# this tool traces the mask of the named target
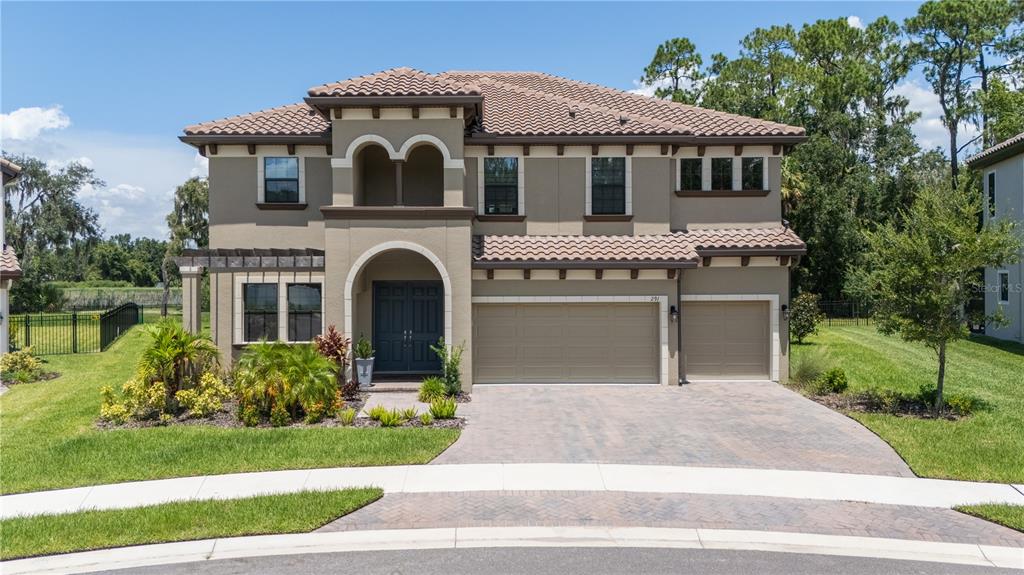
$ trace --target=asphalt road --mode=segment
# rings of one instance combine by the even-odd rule
[[[728,575],[819,575],[825,573],[885,575],[919,574],[924,575],[1003,574],[1011,572],[1002,569],[923,562],[752,551],[724,551],[689,549],[531,548],[478,548],[474,549],[388,551],[313,554],[222,560],[107,572],[111,574],[184,575],[334,574],[385,575],[494,575],[527,573],[533,575],[668,574]]]

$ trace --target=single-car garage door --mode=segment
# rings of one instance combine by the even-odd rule
[[[682,303],[683,347],[685,361],[686,377],[690,380],[727,379],[737,380],[750,379],[769,379],[770,336],[769,331],[769,307],[767,302],[695,301]]]
[[[657,304],[637,303],[528,303],[524,304],[475,304],[473,321],[474,383],[658,383],[660,348]]]

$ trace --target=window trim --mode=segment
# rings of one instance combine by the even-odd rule
[[[477,169],[477,214],[481,216],[499,218],[522,218],[526,216],[525,190],[525,160],[521,154],[495,154],[493,155],[478,156]],[[517,188],[517,201],[518,205],[516,214],[486,214],[485,209],[485,164],[486,158],[517,158]]]
[[[632,157],[629,155],[602,154],[600,155],[590,155],[586,156],[585,167],[585,216],[594,216],[593,212],[592,197],[592,162],[593,158],[625,158],[625,212],[622,214],[600,214],[598,215],[633,216],[632,188]]]
[[[697,156],[699,157],[681,157],[675,158],[676,162],[676,191],[706,191],[704,184],[705,165],[704,158]],[[699,188],[684,188],[682,178],[682,163],[685,161],[694,161],[694,160],[700,163],[700,172],[701,180]]]
[[[287,284],[320,284],[321,292],[321,334],[326,326],[326,284],[324,272],[254,272],[234,273],[233,290],[234,297],[232,313],[233,320],[232,333],[232,344],[236,346],[249,345],[256,342],[244,341],[243,325],[244,315],[243,286],[248,283],[269,283],[278,285],[278,338],[274,340],[290,344],[307,343],[288,340]]]
[[[768,162],[766,157],[757,155],[745,155],[739,157],[740,171],[738,189],[734,178],[734,190],[745,191],[751,191],[766,190],[770,188],[767,186],[768,176],[767,166]],[[758,188],[745,189],[743,185],[743,162],[747,159],[761,159],[761,186]]]
[[[1004,305],[1008,305],[1010,302],[1010,291],[1009,270],[997,270],[996,277],[996,296],[997,304]],[[1002,279],[1005,278],[1007,287],[1006,300],[1002,299]]]
[[[322,335],[324,331],[324,289],[323,282],[315,281],[305,281],[289,279],[283,283],[285,291],[285,306],[288,307],[288,288],[294,285],[301,285],[306,286],[315,285],[319,287],[320,295],[320,309],[318,313],[320,314],[320,334]],[[290,316],[293,312],[289,309],[285,309],[285,318],[288,325],[285,326],[286,338],[288,335],[288,331],[290,327]],[[312,339],[308,340],[293,340],[287,338],[287,343],[308,343],[313,341]],[[307,313],[305,312],[294,312],[297,313]]]
[[[305,156],[274,153],[262,153],[257,155],[257,204],[262,206],[271,205],[302,205],[306,204],[305,176]],[[265,162],[266,158],[293,158],[297,160],[298,166],[298,202],[266,202],[265,195]]]
[[[274,312],[276,315],[278,336],[280,336],[280,298],[280,286],[277,282],[257,281],[249,281],[242,284],[241,289],[241,303],[240,307],[241,325],[241,341],[245,343],[257,343],[261,339],[247,339],[245,333],[246,315],[247,313],[246,306],[245,287],[251,285],[267,285],[275,287],[276,308]]]

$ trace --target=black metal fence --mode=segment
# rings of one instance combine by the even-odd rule
[[[90,312],[48,313],[13,315],[9,317],[10,347],[12,351],[30,347],[35,355],[52,355],[103,352],[119,337],[132,326],[143,323],[143,308],[133,303],[126,303],[110,310]]]
[[[871,318],[871,307],[868,303],[853,301],[842,301],[834,300],[832,301],[823,301],[819,302],[819,309],[825,316],[825,325],[829,326],[860,325],[870,325],[872,321]]]

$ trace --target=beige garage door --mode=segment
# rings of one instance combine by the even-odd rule
[[[473,360],[474,383],[658,383],[660,344],[658,334],[658,304],[629,304],[605,303],[532,304],[474,304]]]
[[[769,357],[770,343],[768,302],[683,302],[683,345],[687,379],[693,380],[706,379],[769,379]]]

